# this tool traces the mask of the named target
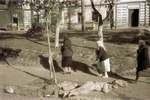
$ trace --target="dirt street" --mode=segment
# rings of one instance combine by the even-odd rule
[[[111,59],[111,69],[113,73],[110,76],[107,80],[97,76],[98,74],[95,67],[95,52],[97,36],[96,36],[95,32],[80,33],[78,32],[70,32],[69,35],[71,39],[73,46],[74,55],[73,56],[73,65],[77,68],[77,72],[75,72],[69,75],[62,73],[61,65],[61,61],[60,48],[54,48],[54,44],[53,40],[51,43],[53,54],[54,62],[56,73],[56,75],[58,82],[66,81],[66,80],[70,81],[74,81],[78,82],[82,84],[88,81],[98,81],[102,82],[104,81],[111,82],[116,79],[124,80],[128,82],[129,86],[125,88],[119,88],[112,91],[106,94],[99,92],[93,92],[89,94],[85,95],[81,95],[77,97],[66,98],[65,100],[79,100],[108,100],[106,99],[113,100],[149,100],[150,96],[150,77],[141,77],[138,83],[131,83],[129,82],[135,78],[136,58],[136,52],[137,46],[136,41],[137,35],[139,31],[137,30],[131,30],[129,31],[121,30],[118,32],[111,31],[107,32],[104,32],[105,42],[106,47]],[[5,47],[15,49],[22,49],[17,58],[10,58],[12,57],[7,58],[9,65],[4,61],[0,61],[0,100],[61,100],[61,98],[50,96],[51,97],[46,97],[39,93],[39,91],[46,83],[49,78],[48,63],[48,47],[46,41],[44,41],[33,39],[27,39],[20,33],[15,34],[10,32],[10,33],[5,34],[5,32],[0,32],[0,47]],[[15,94],[8,94],[4,92],[4,88],[8,86],[15,88]]]

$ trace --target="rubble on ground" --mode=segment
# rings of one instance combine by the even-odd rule
[[[15,92],[14,88],[12,86],[8,86],[4,88],[4,92],[11,94],[14,94]]]
[[[79,83],[73,82],[65,81],[61,83],[58,85],[60,89],[59,94],[63,95],[61,96],[63,97],[67,97],[76,96],[84,94],[87,94],[93,91],[96,91],[106,93],[110,92],[113,88],[126,87],[128,86],[128,83],[126,81],[120,80],[114,80],[114,81],[110,83],[106,82],[105,82],[89,81],[81,85],[77,84]]]
[[[93,91],[95,91],[107,93],[112,90],[111,89],[110,87],[112,87],[106,82],[100,82],[90,81],[88,82],[87,82],[79,87],[79,88],[74,89],[70,91],[68,95],[69,97],[72,96],[76,96],[82,94],[87,94]]]
[[[126,81],[122,80],[118,79],[120,80],[114,80],[112,83],[113,87],[115,88],[122,87],[127,87],[128,85],[128,84]]]

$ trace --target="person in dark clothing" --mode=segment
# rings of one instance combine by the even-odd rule
[[[139,72],[144,70],[149,67],[150,67],[150,61],[148,51],[149,53],[148,48],[148,47],[145,42],[146,41],[140,40],[139,41],[139,47],[137,51],[137,63],[136,76],[136,82],[139,78]]]
[[[71,45],[71,41],[68,37],[64,37],[64,39],[63,44],[61,48],[62,60],[62,66],[65,73],[69,73],[73,72],[71,67],[72,65],[72,59],[73,51],[71,46],[72,44]]]
[[[98,61],[98,69],[102,69],[102,70],[104,73],[104,78],[108,78],[108,72],[110,72],[110,62],[109,57],[102,43],[100,42],[102,41],[97,41],[98,48],[96,50],[96,58]]]

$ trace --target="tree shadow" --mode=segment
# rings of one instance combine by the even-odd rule
[[[11,66],[10,67],[16,70],[24,73],[29,75],[43,80],[48,83],[50,82],[50,80],[46,78],[42,77],[38,75],[36,75],[24,70]]]
[[[85,73],[92,75],[97,76],[97,75],[91,72],[89,68],[91,68],[91,67],[84,63],[76,61],[74,61],[73,60],[72,65],[73,70],[76,70],[74,71],[79,70]]]
[[[49,60],[48,57],[45,57],[41,55],[39,55],[40,60],[40,64],[46,69],[49,70],[50,68],[48,60]],[[56,72],[62,72],[63,71],[60,67],[55,59],[53,59],[54,68]]]

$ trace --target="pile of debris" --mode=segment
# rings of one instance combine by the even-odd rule
[[[89,81],[81,85],[80,85],[76,82],[71,82],[65,81],[59,84],[58,85],[60,89],[59,92],[59,96],[60,94],[63,98],[66,97],[77,96],[83,94],[87,94],[93,91],[96,91],[106,93],[110,92],[112,89],[116,89],[120,87],[127,87],[128,85],[129,84],[125,81],[121,80],[114,80],[114,81],[110,83],[106,82],[99,82],[93,81]]]
[[[77,96],[90,93],[90,92],[95,91],[106,93],[110,92],[112,89],[116,89],[120,87],[127,87],[128,85],[129,84],[125,81],[121,80],[115,80],[110,83],[106,82],[90,81],[87,82],[83,84],[82,85],[77,82],[65,81],[58,84],[57,86],[57,90],[56,91],[56,87],[55,87],[51,85],[47,85],[42,88],[42,91],[40,88],[40,96],[39,93],[35,96],[51,97],[53,96],[57,97],[55,96],[59,97],[58,96],[63,98],[68,97]],[[16,93],[20,90],[14,90],[16,89],[10,86],[6,87],[5,86],[4,91],[5,93],[14,94],[18,94]],[[22,89],[21,91],[23,92]]]

